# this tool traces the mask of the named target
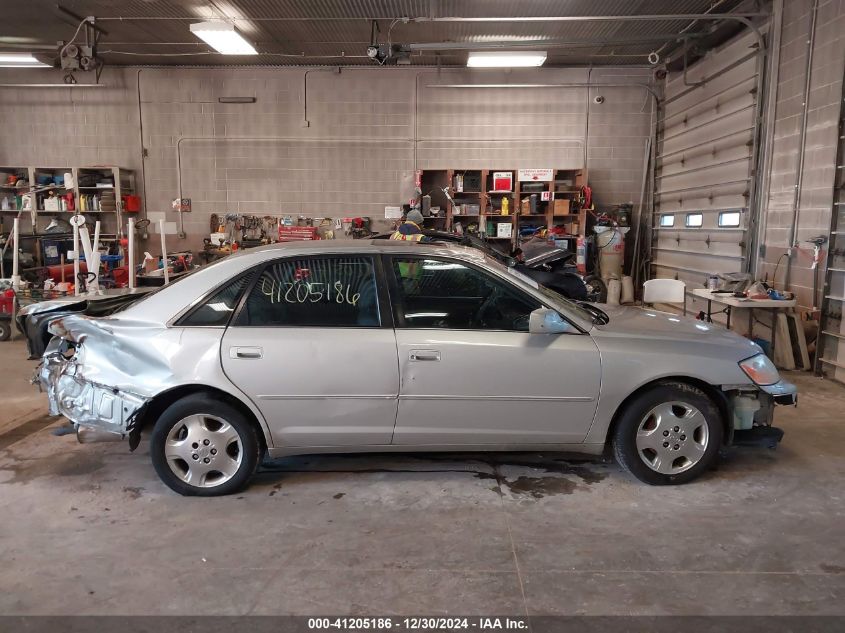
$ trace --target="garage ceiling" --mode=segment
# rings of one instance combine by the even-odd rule
[[[100,41],[100,56],[110,65],[222,65],[373,64],[366,55],[374,19],[378,26],[380,42],[406,43],[445,43],[472,45],[492,42],[537,40],[549,54],[546,65],[596,65],[645,64],[648,53],[659,49],[663,58],[678,46],[675,35],[684,28],[695,35],[714,26],[714,22],[694,23],[689,19],[642,21],[518,21],[513,18],[561,16],[722,13],[734,10],[741,0],[535,0],[529,3],[509,0],[212,0],[53,0],[27,0],[6,12],[0,26],[0,50],[55,51],[56,42],[70,40],[80,21],[71,16],[96,16],[98,25],[107,32]],[[230,19],[261,54],[247,57],[221,56],[190,34],[189,23],[209,19]],[[466,50],[414,51],[410,63],[417,65],[465,65]],[[402,17],[417,18],[502,18],[491,22],[456,21],[452,22],[399,21]]]

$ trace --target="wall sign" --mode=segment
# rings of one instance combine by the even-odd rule
[[[174,211],[187,212],[191,212],[191,198],[177,198],[172,201],[171,206]]]
[[[518,172],[518,181],[523,182],[537,181],[540,182],[551,182],[554,178],[554,169],[520,169]]]

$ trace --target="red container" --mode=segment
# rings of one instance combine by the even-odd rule
[[[285,242],[307,240],[317,240],[321,239],[318,233],[317,227],[301,227],[287,226],[279,225],[279,242]]]
[[[139,196],[135,195],[122,195],[123,205],[123,210],[126,212],[139,212],[141,205],[141,200]]]
[[[62,265],[55,265],[47,266],[47,276],[56,283],[60,283],[62,280]],[[66,263],[64,266],[64,280],[72,283],[74,276],[74,268],[72,263]],[[85,261],[80,261],[80,272],[87,273],[87,267]]]
[[[4,291],[0,291],[0,315],[7,317],[12,317],[13,309],[15,293],[11,288]]]
[[[112,273],[115,285],[122,288],[128,286],[129,275],[127,266],[123,266],[112,269]]]

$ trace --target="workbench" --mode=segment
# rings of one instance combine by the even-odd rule
[[[686,291],[688,295],[707,301],[707,309],[705,315],[705,320],[712,323],[712,306],[713,302],[726,306],[716,313],[725,313],[727,317],[727,328],[730,329],[732,312],[735,308],[748,309],[748,338],[753,339],[754,310],[760,309],[771,310],[773,314],[771,330],[771,357],[774,358],[775,341],[777,325],[775,313],[781,310],[795,307],[797,300],[755,299],[736,297],[732,294],[713,292],[701,287]],[[686,316],[686,301],[683,308]]]

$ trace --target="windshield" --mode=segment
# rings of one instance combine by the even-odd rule
[[[593,311],[586,308],[581,304],[565,297],[561,294],[551,289],[540,284],[537,284],[540,292],[554,302],[560,303],[564,304],[567,308],[578,314],[583,319],[590,322],[595,322],[596,315]]]
[[[563,305],[565,309],[569,310],[585,321],[592,323],[596,322],[596,313],[592,310],[599,310],[596,308],[588,309],[580,304],[541,284],[512,267],[505,266],[491,256],[486,256],[485,259],[487,264],[500,270],[504,270],[508,275],[516,278],[533,288],[537,290],[547,298],[554,304]]]

